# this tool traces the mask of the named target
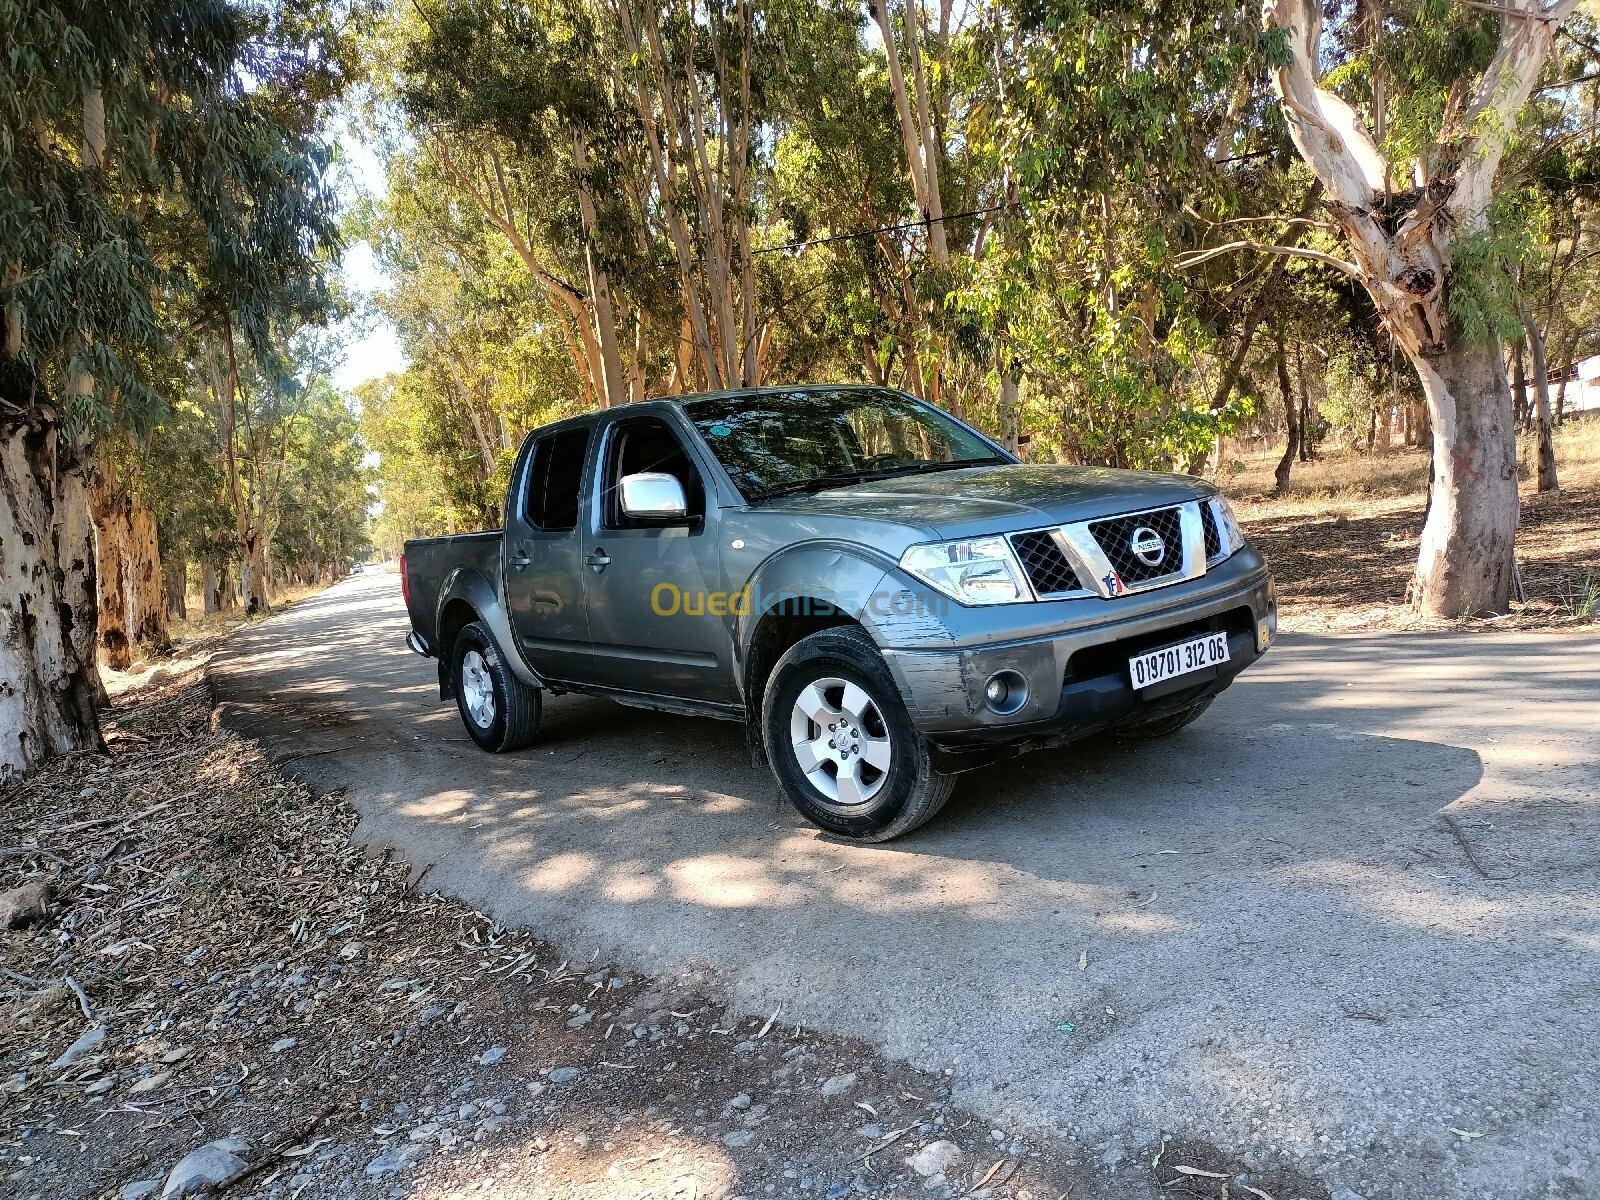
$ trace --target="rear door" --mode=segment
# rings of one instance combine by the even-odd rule
[[[599,683],[628,690],[704,700],[729,701],[736,699],[731,667],[732,623],[721,578],[716,535],[718,513],[685,433],[662,415],[616,417],[604,429],[595,470],[596,489],[586,508],[585,535],[586,595],[594,657],[592,676]],[[626,474],[661,471],[679,478],[688,502],[688,519],[669,523],[631,520],[621,512],[617,482]]]
[[[526,658],[542,676],[558,680],[585,681],[590,675],[591,656],[584,593],[586,568],[582,564],[582,536],[579,517],[593,434],[593,423],[564,426],[538,437],[524,456],[520,477],[511,490],[505,527],[505,594],[511,625]]]

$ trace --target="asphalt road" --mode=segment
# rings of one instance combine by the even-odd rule
[[[427,868],[427,883],[505,921],[530,925],[574,954],[649,973],[703,966],[742,1009],[860,1037],[918,1065],[953,1068],[957,1100],[1000,1121],[1060,1133],[1110,1165],[1166,1132],[1289,1163],[1362,1197],[1600,1195],[1600,635],[1288,636],[1192,727],[1159,744],[1096,742],[969,774],[934,823],[887,847],[824,842],[780,801],[771,778],[748,767],[740,728],[568,696],[547,702],[542,740],[516,756],[488,757],[471,745],[452,706],[437,703],[434,666],[402,648],[406,622],[394,574],[365,574],[233,638],[214,672],[224,721],[263,740],[287,769],[323,789],[348,786],[367,836]]]

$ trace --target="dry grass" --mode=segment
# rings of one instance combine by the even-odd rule
[[[169,621],[170,644],[165,647],[142,645],[129,670],[123,673],[101,665],[102,678],[110,696],[117,698],[146,687],[163,685],[176,673],[186,670],[205,657],[218,641],[240,627],[265,619],[265,615],[247,616],[242,607],[205,615],[200,595],[186,597],[187,619]],[[273,597],[273,611],[281,611],[323,590],[327,584],[285,586]]]
[[[1508,618],[1441,623],[1411,613],[1405,600],[1424,512],[1428,457],[1425,451],[1397,448],[1385,457],[1345,454],[1295,466],[1288,496],[1274,495],[1273,471],[1279,454],[1268,449],[1241,457],[1224,449],[1221,484],[1253,537],[1272,561],[1280,598],[1280,617],[1285,629],[1311,631],[1452,627],[1554,627],[1600,621],[1600,421],[1570,422],[1557,434],[1556,451],[1562,490],[1559,496],[1539,496],[1531,484],[1534,443],[1525,437],[1520,446],[1523,478],[1518,553],[1527,598]]]

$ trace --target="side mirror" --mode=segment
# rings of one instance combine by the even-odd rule
[[[620,501],[623,514],[631,518],[654,519],[680,519],[687,517],[687,502],[683,486],[678,478],[670,474],[654,472],[641,472],[622,477],[620,481]]]

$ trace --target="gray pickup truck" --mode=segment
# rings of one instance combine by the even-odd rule
[[[1194,720],[1271,643],[1277,625],[1270,572],[1215,489],[1194,477],[1019,462],[997,444],[936,408],[887,388],[830,386],[753,390],[658,400],[563,420],[530,434],[511,473],[504,530],[408,541],[401,571],[414,651],[437,659],[440,699],[455,699],[470,737],[489,752],[515,751],[537,737],[544,693],[582,692],[641,706],[745,722],[753,762],[768,762],[791,803],[822,830],[850,840],[887,841],[929,820],[950,795],[954,775],[1017,751],[1096,735],[1163,736]]]

